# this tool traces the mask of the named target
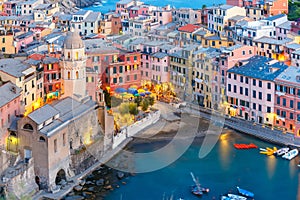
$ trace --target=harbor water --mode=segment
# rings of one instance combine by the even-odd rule
[[[202,5],[210,6],[219,4],[223,4],[227,1],[223,0],[219,0],[217,1],[213,0],[213,1],[200,0],[194,1],[196,0],[184,0],[186,1],[180,0],[163,0],[165,1],[157,0],[140,0],[142,1],[146,4],[150,4],[156,6],[163,6],[170,5],[175,7],[176,8],[188,8],[201,9],[202,7]],[[114,10],[115,10],[116,7],[116,3],[120,0],[104,0],[103,2],[102,0],[102,5],[92,6],[90,6],[82,9],[106,13],[107,12]]]
[[[220,194],[233,193],[237,193],[236,185],[255,193],[255,200],[295,200],[300,198],[298,192],[300,176],[297,165],[299,161],[298,157],[290,161],[274,156],[267,156],[259,153],[259,149],[238,150],[234,148],[233,144],[238,143],[255,143],[259,148],[273,147],[274,145],[228,130],[221,137],[219,141],[208,155],[202,159],[199,159],[198,154],[203,140],[198,138],[182,157],[170,165],[160,170],[152,172],[139,174],[128,178],[126,184],[108,193],[105,199],[110,200],[136,200],[140,199],[145,200],[151,200],[170,199],[172,196],[174,200],[181,198],[185,200],[199,199],[199,197],[193,196],[190,192],[189,188],[193,183],[190,172],[193,172],[203,187],[207,187],[211,190],[208,194],[204,194],[200,199],[219,199]],[[131,150],[141,152],[148,152],[163,145],[164,141],[154,143],[138,143],[131,146]]]

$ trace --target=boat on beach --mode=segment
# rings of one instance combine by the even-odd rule
[[[251,192],[247,190],[241,188],[237,186],[237,189],[239,193],[240,194],[246,197],[253,198],[254,197],[254,193]]]
[[[286,153],[281,157],[284,158],[286,158],[284,159],[290,160],[296,157],[299,153],[298,149],[294,149]]]
[[[276,151],[274,155],[278,156],[282,156],[283,155],[289,151],[289,148],[287,147],[283,147],[285,148],[281,148]]]

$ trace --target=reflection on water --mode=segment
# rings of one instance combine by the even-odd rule
[[[276,166],[277,158],[274,156],[267,156],[267,170],[269,178],[272,178],[274,175]]]
[[[220,159],[222,167],[224,170],[228,170],[230,167],[230,153],[231,153],[229,145],[231,145],[229,141],[228,140],[228,133],[225,133],[220,136],[219,144],[219,149]]]

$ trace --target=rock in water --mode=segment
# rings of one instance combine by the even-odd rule
[[[124,178],[124,173],[122,172],[118,172],[117,175],[118,179],[120,179]]]
[[[81,191],[83,187],[79,185],[75,186],[73,189],[76,191]]]
[[[96,185],[99,186],[105,185],[104,184],[104,179],[100,179],[96,181]]]
[[[83,200],[84,198],[84,197],[77,195],[75,196],[71,196],[65,197],[65,200]]]

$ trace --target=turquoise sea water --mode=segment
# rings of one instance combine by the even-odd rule
[[[273,156],[270,157],[260,154],[258,149],[244,150],[238,150],[233,147],[233,143],[254,143],[260,147],[273,147],[274,145],[260,141],[250,137],[229,131],[222,138],[208,155],[202,159],[198,159],[198,152],[202,141],[194,143],[182,157],[172,164],[167,167],[157,171],[141,174],[131,177],[126,180],[127,184],[120,187],[109,193],[105,199],[110,200],[158,200],[170,198],[173,194],[173,200],[180,198],[184,198],[184,200],[195,200],[199,198],[192,195],[189,190],[189,186],[193,184],[190,172],[193,172],[203,186],[210,188],[210,192],[206,195],[202,196],[201,199],[219,199],[219,195],[230,192],[236,193],[236,185],[249,190],[255,193],[255,200],[294,200],[299,199],[298,188],[300,178],[297,164],[299,161],[298,157],[291,161],[284,160]],[[160,143],[147,144],[143,144],[135,145],[132,149],[140,151],[148,151],[157,147]]]
[[[147,4],[149,4],[157,6],[162,6],[169,5],[173,6],[177,8],[183,8],[181,7],[188,8],[186,7],[191,8],[197,9],[202,8],[202,5],[211,6],[215,4],[223,4],[227,1],[223,0],[213,0],[211,1],[203,0],[159,0],[141,0]],[[116,1],[117,2],[120,0],[106,0],[102,3],[104,4],[101,6],[96,7],[92,6],[84,8],[86,10],[91,10],[105,13],[111,10],[115,10]]]

